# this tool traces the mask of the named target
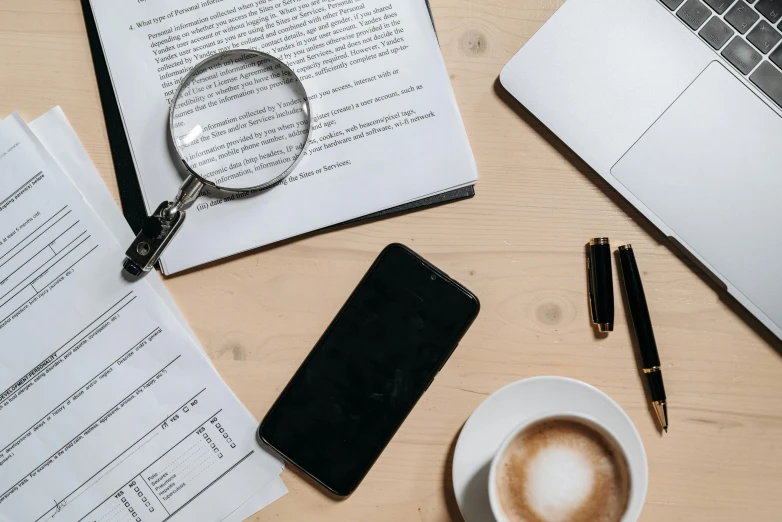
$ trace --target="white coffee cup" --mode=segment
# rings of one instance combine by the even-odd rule
[[[643,503],[646,489],[633,486],[644,481],[640,479],[644,471],[633,464],[634,459],[630,459],[627,450],[611,430],[594,418],[580,413],[564,411],[566,412],[548,412],[528,418],[515,427],[504,440],[492,459],[489,476],[489,498],[492,512],[497,522],[511,522],[502,506],[498,485],[498,475],[503,456],[519,434],[536,424],[551,421],[570,421],[582,425],[598,434],[618,457],[626,467],[629,486],[629,491],[626,496],[627,500],[620,522],[632,522],[630,512],[638,511],[635,506]]]

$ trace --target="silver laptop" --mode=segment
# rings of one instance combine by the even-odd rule
[[[690,253],[709,273],[779,338],[782,338],[782,42],[782,0],[568,0],[503,69],[500,79],[506,89],[669,237]]]

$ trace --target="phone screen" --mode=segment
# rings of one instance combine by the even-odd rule
[[[284,457],[334,493],[344,496],[353,492],[448,358],[478,313],[479,305],[477,298],[410,250],[400,245],[390,245],[380,255],[282,393],[261,424],[259,431],[260,438]]]

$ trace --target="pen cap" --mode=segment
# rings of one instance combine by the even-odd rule
[[[614,301],[612,275],[611,249],[608,238],[602,237],[590,239],[588,258],[587,262],[589,295],[592,320],[599,332],[608,332],[613,330],[614,314]]]

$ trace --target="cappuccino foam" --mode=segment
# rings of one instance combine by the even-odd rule
[[[612,447],[606,437],[590,427],[573,420],[559,419],[534,424],[517,435],[501,457],[497,472],[497,487],[502,508],[510,522],[619,522],[625,512],[629,497],[630,485],[628,467],[623,455]]]

